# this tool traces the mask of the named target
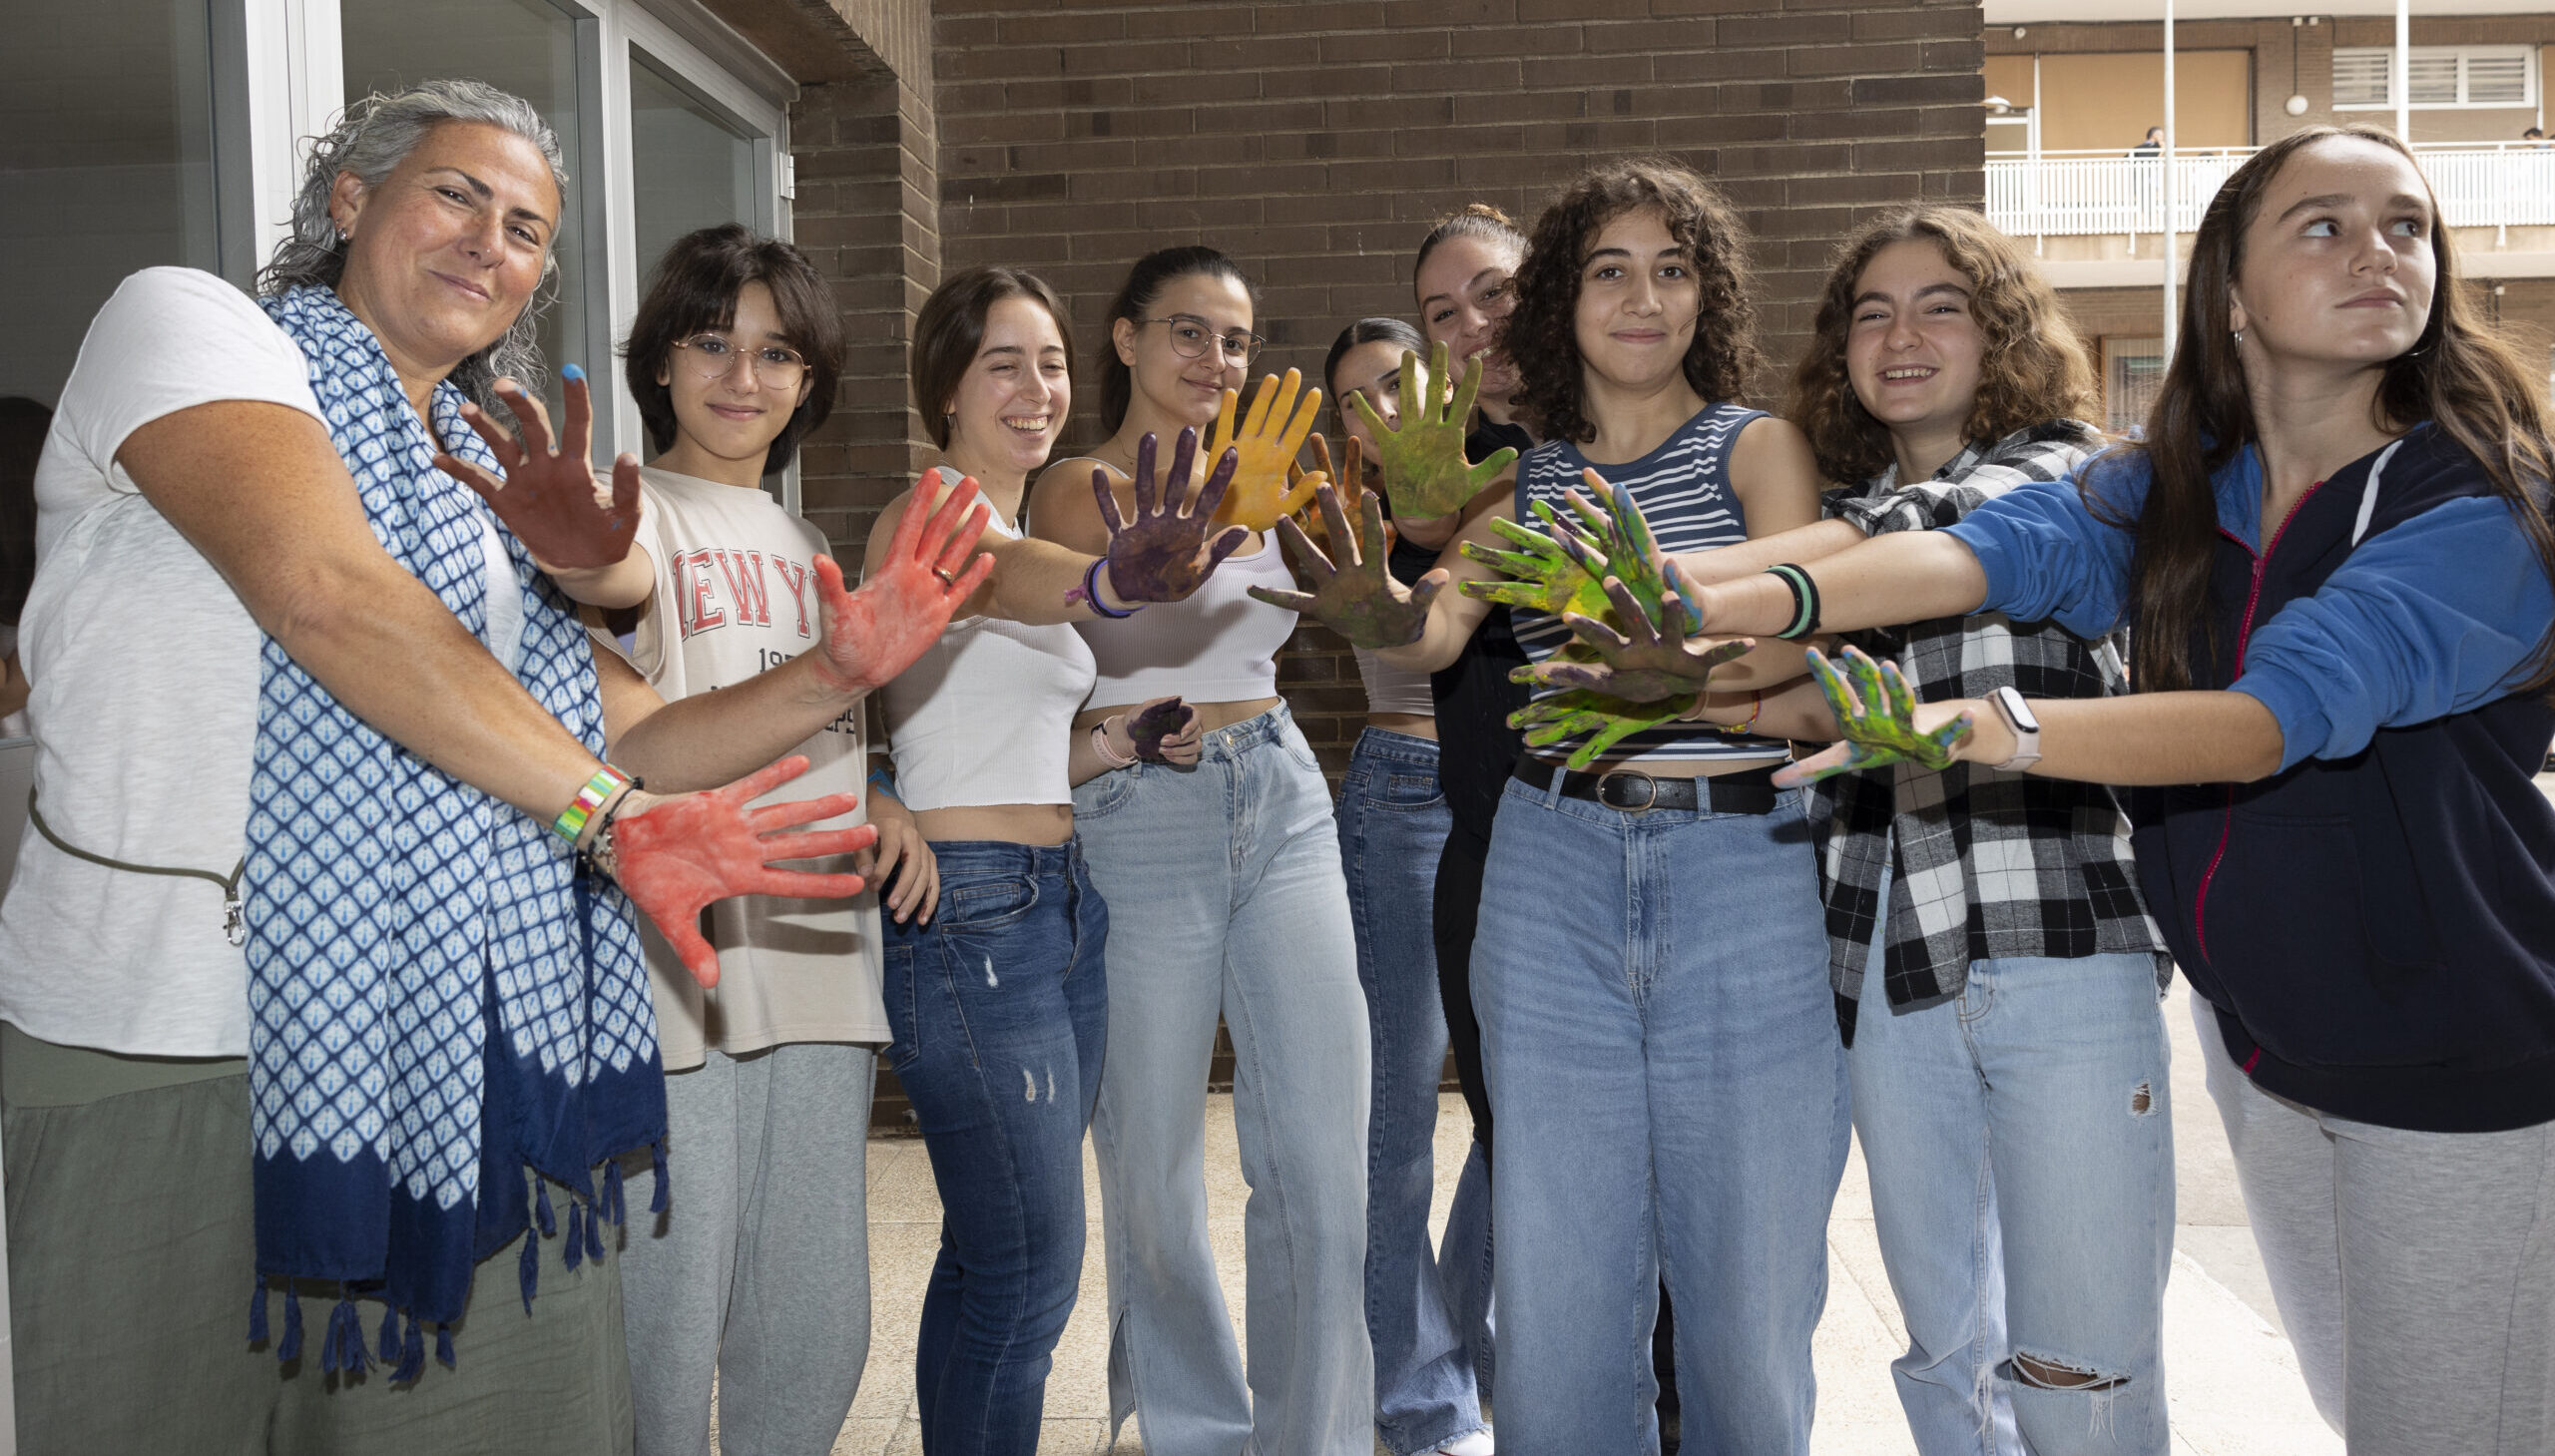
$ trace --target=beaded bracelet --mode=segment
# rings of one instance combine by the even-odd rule
[[[1111,609],[1101,598],[1098,585],[1098,573],[1107,564],[1106,557],[1096,557],[1087,571],[1082,586],[1083,597],[1096,615],[1109,619],[1123,619],[1132,616],[1143,604],[1139,604],[1123,609]]]
[[[558,815],[550,827],[572,846],[577,845],[583,836],[589,820],[613,795],[633,784],[631,777],[607,763],[602,766],[579,790],[569,806]]]

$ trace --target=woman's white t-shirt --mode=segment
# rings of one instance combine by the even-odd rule
[[[760,491],[646,468],[637,541],[654,559],[655,582],[628,651],[633,665],[668,702],[742,683],[815,646],[822,629],[813,561],[831,551],[822,533]],[[874,890],[848,901],[755,896],[724,899],[710,906],[710,939],[720,955],[721,982],[705,991],[643,918],[666,1068],[679,1071],[703,1064],[706,1046],[734,1056],[790,1042],[884,1042],[890,1039],[882,1000],[883,950]],[[862,712],[855,707],[799,745],[811,767],[760,801],[774,802],[863,790]],[[860,810],[822,826],[843,827],[866,822],[866,793]],[[848,869],[848,863],[792,862],[790,869]],[[597,629],[598,649],[621,650],[612,636]]]

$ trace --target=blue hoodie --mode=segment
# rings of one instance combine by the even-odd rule
[[[2513,693],[2555,612],[2555,594],[2528,538],[2473,456],[2435,427],[2423,426],[2312,487],[2264,541],[2260,457],[2248,446],[2212,477],[2221,528],[2206,629],[2189,646],[2195,687],[2247,693],[2270,709],[2284,735],[2281,771],[2259,783],[2142,790],[2131,795],[2142,888],[2186,975],[2217,1011],[2232,1055],[2262,1087],[2355,1121],[2426,1131],[2493,1131],[2555,1120],[2555,810],[2533,784],[2555,728],[2545,695]],[[1985,609],[2095,637],[2129,621],[2134,531],[2096,517],[2135,521],[2150,481],[2143,455],[2128,452],[2089,463],[2080,480],[2016,488],[1947,530],[1974,551],[1989,581]]]

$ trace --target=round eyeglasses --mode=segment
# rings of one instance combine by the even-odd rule
[[[704,333],[682,340],[677,349],[693,369],[704,379],[714,381],[728,377],[741,357],[745,360],[751,377],[764,389],[778,391],[795,389],[805,374],[806,360],[794,350],[773,343],[744,350],[716,333]]]
[[[1147,324],[1159,323],[1167,326],[1173,348],[1181,356],[1194,359],[1206,356],[1212,342],[1225,360],[1247,366],[1254,361],[1266,341],[1262,336],[1247,330],[1235,329],[1220,336],[1206,320],[1186,313],[1143,320]]]

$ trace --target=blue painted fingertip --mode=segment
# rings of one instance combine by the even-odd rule
[[[563,379],[570,382],[576,382],[584,380],[586,376],[585,370],[578,364],[571,362],[562,365],[561,371]]]

